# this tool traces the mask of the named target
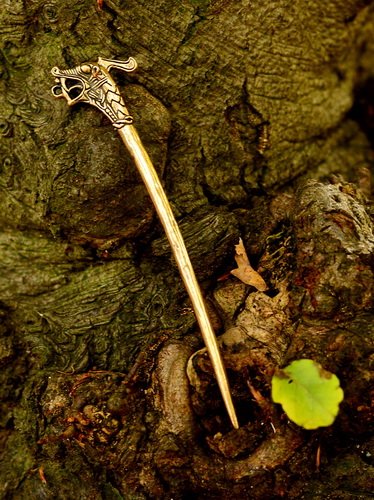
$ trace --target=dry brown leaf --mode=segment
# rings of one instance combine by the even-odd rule
[[[235,247],[236,253],[235,258],[238,268],[231,271],[231,275],[232,274],[244,283],[250,285],[254,287],[259,291],[266,291],[268,288],[265,282],[261,276],[258,272],[254,270],[250,264],[242,239],[240,238],[238,243]]]

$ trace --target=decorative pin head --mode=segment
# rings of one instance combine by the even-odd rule
[[[119,61],[107,59],[99,57],[96,63],[85,62],[74,68],[64,70],[54,67],[51,72],[56,78],[56,84],[52,89],[53,95],[57,98],[65,98],[69,106],[82,102],[93,105],[102,111],[110,120],[116,128],[121,128],[126,125],[132,123],[133,119],[129,114],[122,97],[116,84],[108,72],[113,68],[129,72],[134,71],[137,66],[135,59],[131,58],[125,61]]]

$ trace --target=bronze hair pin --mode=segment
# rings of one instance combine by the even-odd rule
[[[134,58],[123,61],[110,60],[99,57],[96,63],[87,62],[70,69],[64,70],[54,67],[52,73],[56,79],[56,84],[52,89],[53,95],[58,98],[65,98],[70,107],[79,102],[87,103],[96,107],[106,115],[117,130],[135,163],[156,209],[168,239],[182,278],[192,303],[194,311],[204,339],[227,411],[234,428],[239,427],[224,366],[215,335],[208,316],[200,288],[198,283],[179,228],[172,211],[166,195],[153,165],[133,125],[133,120],[127,109],[124,101],[116,84],[109,73],[112,68],[129,72],[136,70],[137,64]]]

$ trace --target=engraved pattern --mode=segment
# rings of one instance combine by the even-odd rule
[[[99,57],[97,63],[92,63],[86,62],[72,69],[61,70],[57,67],[52,68],[52,73],[56,78],[56,84],[52,89],[53,95],[57,98],[65,98],[70,106],[82,101],[96,107],[106,115],[112,123],[114,127],[118,129],[133,122],[133,118],[129,113],[122,97],[116,84],[109,74],[110,69],[114,68],[128,72],[134,71],[137,66],[135,59],[131,58],[125,61],[118,61]]]

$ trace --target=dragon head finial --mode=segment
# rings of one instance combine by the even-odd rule
[[[57,67],[54,67],[51,72],[56,79],[56,84],[52,89],[53,95],[57,98],[65,98],[69,106],[82,102],[93,105],[102,111],[110,120],[116,128],[120,128],[127,124],[132,123],[132,118],[129,114],[123,99],[115,82],[111,77],[109,72],[113,68],[129,72],[133,71],[137,68],[137,64],[134,58],[130,58],[125,61],[118,61],[99,57],[97,63],[85,62],[71,69],[61,70]]]

